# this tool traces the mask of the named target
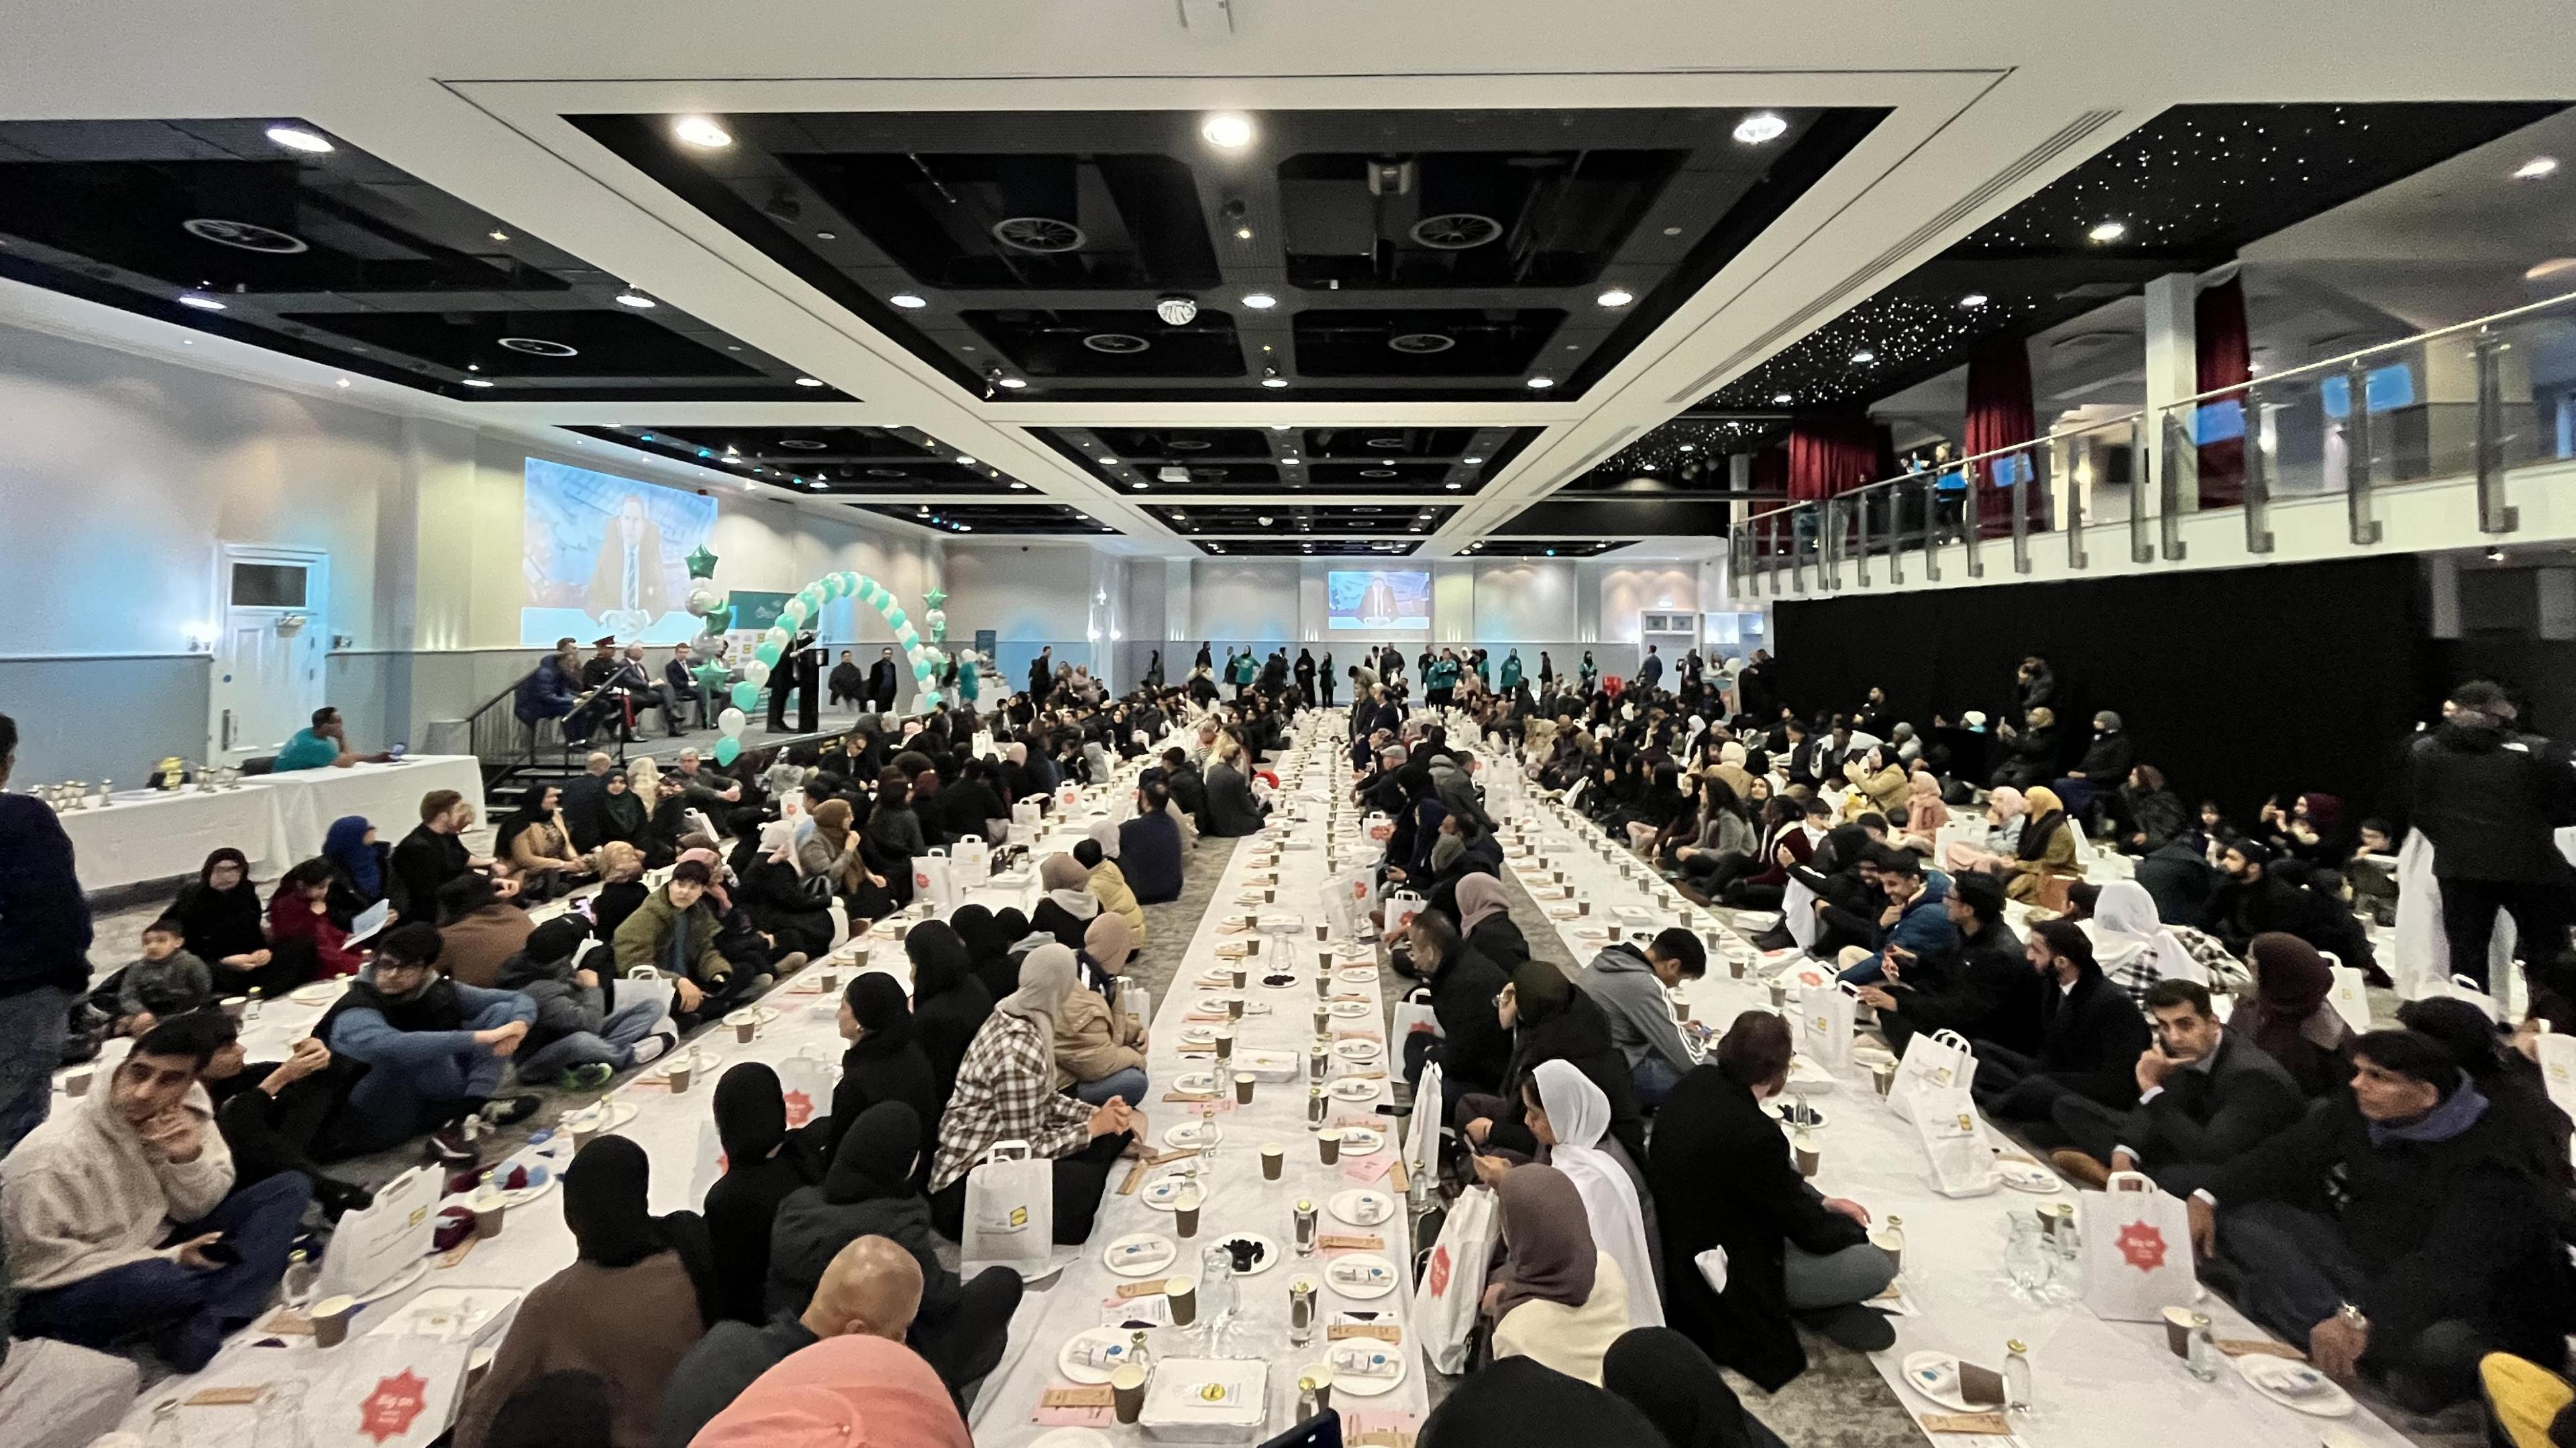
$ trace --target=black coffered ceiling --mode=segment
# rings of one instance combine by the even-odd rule
[[[1047,428],[1030,430],[1104,483],[1124,493],[1177,492],[1265,497],[1294,493],[1471,497],[1529,444],[1541,429],[1500,427],[1405,428],[1381,426],[1351,428]]]
[[[957,460],[964,455],[916,429],[856,426],[739,427],[696,423],[668,427],[630,424],[613,427],[575,427],[569,430],[643,451],[805,489],[817,495],[850,494],[921,496],[963,494],[1008,494],[1025,491],[1027,486],[986,462]]]
[[[1791,418],[1786,413],[1719,416],[1685,414],[1655,429],[1561,488],[1565,493],[1662,494],[1722,494],[1730,492],[1729,454],[1754,452],[1785,434]],[[1733,496],[1762,496],[1751,489]]]
[[[2248,244],[2555,113],[2566,103],[2412,103],[2179,106],[2165,112],[1895,283],[1723,387],[1703,405],[1721,410],[1854,408],[1949,371],[1987,341],[2021,338],[2139,290],[2158,274],[2206,270],[2232,258]],[[2120,233],[2097,242],[2094,228],[2116,222]]]
[[[1403,539],[1368,540],[1340,538],[1289,539],[1285,538],[1201,538],[1192,540],[1203,554],[1231,557],[1401,557],[1415,554],[1421,541],[1407,536]]]
[[[711,149],[678,143],[668,116],[597,115],[571,118],[594,137],[977,395],[1033,400],[1482,400],[1578,396],[1851,149],[1884,112],[1867,109],[1783,111],[1775,138],[1738,141],[1744,110],[1378,110],[1255,113],[1250,144],[1229,152],[1202,139],[1198,112],[748,114],[713,118],[731,140]],[[1187,297],[1196,315],[1167,322],[1156,302]]]
[[[876,502],[853,502],[852,507],[949,533],[1018,534],[1098,534],[1118,531],[1092,518],[1086,511],[1069,505],[1035,502],[1003,504],[947,504]]]
[[[1455,511],[1454,507],[1431,505],[1342,505],[1308,506],[1226,504],[1191,506],[1150,505],[1144,510],[1184,537],[1257,538],[1282,535],[1290,539],[1367,536],[1401,539],[1434,531]]]
[[[0,122],[0,275],[360,374],[473,400],[848,400],[828,387],[798,387],[796,370],[659,301],[645,309],[616,303],[622,282],[299,120]]]
[[[1476,558],[1536,557],[1588,558],[1635,543],[1639,539],[1542,539],[1491,537],[1470,543],[1464,551],[1465,556]]]

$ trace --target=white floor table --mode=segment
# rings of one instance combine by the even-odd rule
[[[198,874],[208,854],[223,846],[242,850],[255,876],[266,878],[283,872],[284,866],[275,863],[289,848],[278,818],[279,795],[263,780],[246,780],[237,788],[200,792],[120,791],[111,801],[57,816],[74,846],[76,873],[83,891],[92,892]]]
[[[330,824],[344,816],[363,816],[375,826],[381,840],[391,845],[420,823],[419,806],[424,795],[440,789],[456,790],[482,814],[484,802],[480,761],[472,756],[419,756],[392,763],[293,771],[261,777],[276,802],[278,854],[271,863],[277,874],[320,852]]]

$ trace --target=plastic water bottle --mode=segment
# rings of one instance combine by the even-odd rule
[[[2002,1370],[2005,1406],[2009,1412],[2026,1414],[2032,1411],[2033,1377],[2024,1342],[2018,1339],[2007,1341],[2007,1351]]]

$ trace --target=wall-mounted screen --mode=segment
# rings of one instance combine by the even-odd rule
[[[1327,575],[1328,628],[1335,631],[1352,630],[1428,632],[1431,625],[1431,574],[1427,571],[1372,570],[1368,571],[1330,571]]]
[[[685,559],[708,540],[718,510],[714,499],[532,458],[524,469],[524,506],[522,644],[542,647],[568,635],[586,642],[609,633],[624,641],[676,643],[694,636],[701,626],[684,608],[690,585]]]

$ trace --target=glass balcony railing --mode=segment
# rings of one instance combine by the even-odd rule
[[[1755,513],[1729,529],[1730,592],[1739,601],[1944,579],[1950,570],[1975,578],[1999,562],[2029,573],[2039,546],[2062,547],[2068,570],[2085,571],[2108,528],[2124,521],[2128,562],[2142,565],[2185,558],[2184,518],[2236,510],[2252,555],[2274,550],[2270,511],[2276,501],[2343,495],[2352,544],[2369,546],[2383,536],[2371,496],[2378,487],[2447,478],[2474,477],[2479,531],[2507,535],[2520,526],[2504,485],[2515,468],[2576,459],[2576,293],[2191,397],[2158,411],[2091,423],[1816,499]]]

